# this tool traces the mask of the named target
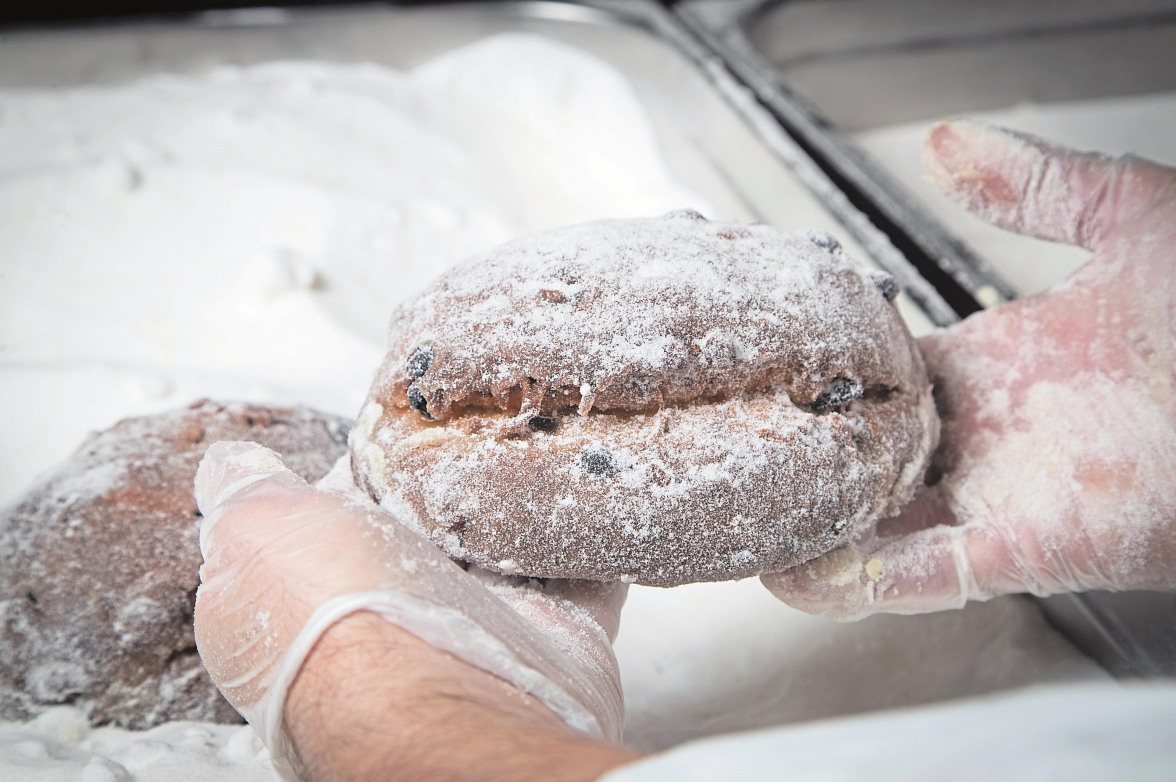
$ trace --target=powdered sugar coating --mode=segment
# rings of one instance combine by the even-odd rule
[[[913,373],[912,352],[890,346],[906,343],[905,328],[885,299],[893,294],[888,274],[858,270],[829,236],[787,233],[766,225],[712,223],[694,212],[680,211],[658,219],[600,221],[522,237],[468,261],[393,315],[390,348],[377,382],[377,398],[420,394],[431,417],[443,421],[475,408],[546,414],[570,409],[616,413],[650,412],[663,406],[715,401],[782,382],[797,404],[810,404],[838,377],[860,378],[859,366],[872,369],[871,382],[890,388]],[[861,339],[863,331],[880,331],[875,339]]]
[[[786,233],[770,226],[711,223],[695,213],[677,212],[662,218],[591,223],[524,237],[464,263],[394,315],[392,345],[351,438],[357,480],[386,507],[439,542],[450,554],[504,572],[553,577],[618,578],[656,586],[744,577],[808,560],[906,502],[939,431],[921,358],[888,296],[887,276],[857,268],[828,236]]]
[[[92,723],[144,729],[175,718],[235,722],[241,719],[214,687],[197,655],[191,625],[201,557],[197,538],[201,521],[191,489],[198,463],[208,445],[219,440],[251,439],[282,451],[291,467],[312,481],[322,476],[345,450],[346,423],[305,408],[281,409],[246,404],[203,401],[181,411],[125,420],[88,440],[63,466],[0,516],[0,718],[26,719],[55,704],[72,703],[86,713]]]

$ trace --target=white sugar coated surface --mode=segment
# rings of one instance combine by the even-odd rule
[[[0,92],[0,236],[4,237],[0,314],[0,501],[10,502],[93,431],[126,416],[175,408],[203,396],[306,405],[355,416],[383,354],[386,321],[393,307],[455,261],[523,233],[605,217],[649,216],[688,206],[708,214],[706,200],[675,185],[660,161],[654,134],[630,86],[611,68],[575,50],[545,40],[515,36],[478,42],[407,73],[372,66],[287,63],[215,70],[195,77],[162,75],[118,87]],[[710,733],[937,700],[1036,682],[1104,675],[1047,627],[1031,603],[1011,598],[917,619],[881,617],[845,626],[791,612],[753,580],[666,590],[633,588],[617,646],[629,708],[628,742],[652,750]],[[273,778],[264,754],[247,727],[174,723],[143,733],[88,728],[71,708],[61,707],[28,724],[0,724],[0,780],[248,780]]]

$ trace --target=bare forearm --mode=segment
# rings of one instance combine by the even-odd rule
[[[371,614],[358,613],[338,623],[318,643],[292,687],[286,705],[286,727],[299,756],[295,760],[304,777],[315,782],[415,780],[549,780],[553,782],[585,782],[638,757],[633,751],[588,738],[570,729],[544,705],[502,681],[446,653],[435,650],[412,635]]]

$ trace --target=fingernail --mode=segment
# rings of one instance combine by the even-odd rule
[[[970,211],[991,222],[997,221],[1002,214],[1012,211],[1022,201],[1024,160],[1022,155],[1034,149],[1023,137],[1006,129],[980,122],[961,120],[942,123],[931,130],[924,145],[923,164],[926,178],[943,193]]]
[[[227,499],[245,487],[271,476],[279,474],[292,474],[280,457],[272,450],[251,442],[217,442],[208,448],[199,466],[195,479],[195,495],[199,509],[207,517],[213,510]]]
[[[945,161],[955,159],[954,150],[956,142],[951,122],[937,124],[928,134],[923,145],[922,156],[923,170],[925,178],[940,191],[946,193],[955,189],[951,169]]]
[[[967,191],[969,183],[974,175],[977,152],[976,146],[983,135],[990,131],[990,127],[971,121],[962,120],[939,123],[929,132],[923,148],[923,165],[926,178],[942,192],[951,195]]]

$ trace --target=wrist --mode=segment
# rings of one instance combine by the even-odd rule
[[[411,634],[373,614],[361,611],[342,620],[321,637],[290,689],[285,708],[285,728],[298,757],[292,759],[301,776],[311,780],[478,779],[577,781],[594,779],[614,767],[639,757],[631,750],[592,739],[570,729],[542,703],[504,681],[432,647]]]

